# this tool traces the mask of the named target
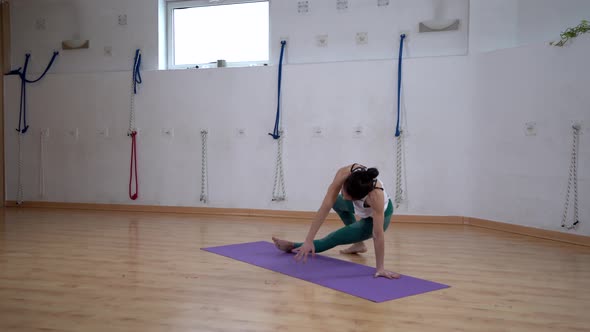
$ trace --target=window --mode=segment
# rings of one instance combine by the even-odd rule
[[[267,63],[269,58],[269,1],[251,0],[197,0],[193,1],[171,1],[167,3],[167,36],[168,42],[167,53],[168,69],[187,68],[198,66],[216,66],[217,60],[225,60],[228,66],[240,66]]]

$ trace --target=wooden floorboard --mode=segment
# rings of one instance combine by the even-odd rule
[[[270,239],[273,235],[299,240],[306,235],[308,224],[300,220],[241,217],[212,217],[174,214],[40,209],[2,209],[0,225],[0,331],[360,331],[587,331],[590,326],[590,248],[465,225],[449,225],[394,223],[386,233],[386,267],[401,273],[452,285],[447,289],[377,304],[297,279],[202,251],[201,247]],[[324,254],[373,266],[374,254],[369,241],[369,251],[361,256],[342,256],[336,248]],[[336,221],[329,221],[319,233],[324,234],[340,226]]]

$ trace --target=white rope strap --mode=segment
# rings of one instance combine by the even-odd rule
[[[280,138],[276,139],[277,143],[277,152],[276,165],[274,177],[274,184],[272,197],[272,201],[284,201],[286,198],[286,193],[284,181],[283,160],[282,161],[283,153],[283,141],[284,137],[282,129],[279,132]]]
[[[135,113],[134,96],[135,96],[134,89],[135,83],[135,79],[133,76],[131,83],[130,104],[130,111],[129,124],[128,135],[129,135],[134,131],[136,131],[135,117]]]
[[[579,222],[578,215],[578,211],[577,168],[577,159],[578,152],[579,138],[581,127],[578,125],[573,125],[573,139],[571,159],[569,171],[568,185],[567,187],[565,204],[562,219],[561,226],[569,230],[574,229],[578,226]],[[571,224],[567,225],[566,224],[567,217],[570,198],[570,193],[573,186],[573,220]]]
[[[404,200],[403,195],[402,177],[403,171],[402,167],[403,165],[403,141],[402,139],[403,135],[403,131],[400,131],[400,135],[396,137],[396,179],[395,202],[397,209]]]
[[[208,178],[207,155],[207,140],[208,130],[201,130],[202,151],[201,176],[201,188],[200,201],[206,203],[208,202]]]

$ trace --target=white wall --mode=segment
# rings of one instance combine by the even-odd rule
[[[584,88],[588,86],[589,68],[586,55],[590,46],[590,36],[582,36],[564,48],[549,47],[548,42],[559,40],[560,32],[579,24],[581,20],[590,18],[590,2],[581,0],[562,1],[548,0],[490,1],[470,0],[470,53],[475,55],[473,70],[474,92],[471,109],[473,138],[468,149],[473,152],[470,168],[477,178],[471,188],[468,215],[483,218],[554,230],[562,230],[560,226],[564,205],[572,143],[571,122],[575,120],[590,121],[590,100]],[[580,216],[581,226],[577,233],[590,235],[590,210],[584,205],[590,192],[589,175],[590,147],[587,127],[580,143],[579,178]],[[538,136],[524,136],[525,122],[537,122]],[[570,202],[569,224],[573,206]]]
[[[292,17],[292,1],[273,1],[271,8],[275,53],[279,38],[287,34],[289,41],[283,84],[283,123],[286,130],[285,165],[288,201],[271,203],[275,152],[274,141],[266,134],[273,129],[276,106],[276,66],[168,71],[158,71],[158,1],[128,0],[98,4],[87,0],[34,2],[30,0],[16,0],[13,16],[13,66],[22,65],[25,50],[33,50],[33,70],[41,71],[64,33],[75,29],[65,18],[72,2],[82,17],[80,32],[91,40],[91,50],[61,53],[51,74],[28,89],[30,133],[25,139],[25,199],[74,202],[123,203],[200,206],[200,128],[209,129],[210,206],[299,210],[316,210],[336,168],[345,163],[362,162],[379,167],[390,195],[394,193],[394,144],[397,64],[395,58],[398,30],[414,16],[417,21],[431,14],[425,2],[391,1],[391,7],[379,14],[353,0],[348,13],[323,12],[333,31],[318,16]],[[535,39],[530,45],[487,53],[479,53],[518,45],[527,36],[522,22],[535,23],[533,19],[523,19],[522,5],[516,8],[506,1],[494,5],[480,0],[470,1],[469,29],[441,34],[436,45],[410,33],[404,65],[404,101],[407,125],[406,159],[408,201],[396,213],[473,216],[551,229],[558,229],[567,177],[570,147],[569,121],[576,117],[589,124],[586,95],[579,87],[588,85],[584,55],[588,53],[589,38],[580,38],[568,48],[557,49]],[[140,198],[136,203],[127,199],[130,144],[127,131],[132,56],[139,45],[144,53],[143,82],[136,100],[139,136]],[[16,78],[8,76],[6,88],[6,126],[7,198],[16,198],[16,137],[14,129],[18,119],[19,84]],[[49,128],[46,173],[46,196],[39,198],[39,129]],[[588,195],[588,137],[585,133],[581,141],[580,180],[580,202]],[[352,33],[362,29],[370,33],[366,51],[357,50]],[[50,38],[33,29],[38,14],[52,13],[47,21]],[[327,50],[310,44],[315,33],[329,33],[330,41]],[[525,138],[523,126],[528,120],[539,123],[539,135]],[[127,13],[129,25],[122,29],[116,25],[116,15]],[[365,128],[365,137],[352,138],[356,125]],[[512,22],[498,30],[491,29],[487,22]],[[113,57],[104,57],[103,45],[113,44]],[[175,128],[172,140],[161,135],[162,128]],[[76,127],[80,130],[79,140],[72,139],[66,132]],[[95,131],[109,127],[110,137],[101,139]],[[590,220],[588,208],[580,204],[582,221]],[[324,137],[313,137],[312,128],[323,127]],[[464,54],[469,30],[469,56],[443,56]],[[54,18],[65,26],[53,31]],[[244,138],[236,134],[237,128],[247,129]],[[312,10],[325,11],[314,0]],[[590,234],[586,225],[578,233]],[[392,17],[390,25],[386,24],[386,13]],[[373,15],[384,15],[380,20],[372,20]]]
[[[559,35],[568,28],[576,26],[584,19],[590,19],[590,1],[583,0],[470,0],[470,23],[469,48],[471,53],[486,52],[531,44],[547,43],[559,39]]]
[[[141,130],[139,141],[140,204],[199,205],[200,171],[200,127],[210,130],[209,153],[211,206],[313,210],[317,208],[336,168],[346,163],[361,162],[380,167],[389,192],[393,194],[393,137],[395,125],[394,108],[395,62],[358,63],[288,66],[284,70],[283,123],[286,130],[285,153],[286,182],[289,200],[282,204],[270,203],[276,145],[268,134],[274,126],[276,67],[235,68],[182,71],[150,71],[143,74],[144,82],[136,99],[137,125]],[[127,193],[130,141],[125,135],[129,109],[129,73],[118,73],[51,75],[40,84],[29,88],[29,121],[32,127],[25,143],[26,200],[38,200],[39,128],[49,128],[50,134],[47,150],[47,199],[60,201],[129,203]],[[411,213],[458,214],[464,185],[457,185],[456,194],[448,195],[449,186],[456,186],[457,178],[463,174],[460,145],[454,144],[468,138],[452,127],[461,125],[451,119],[467,114],[467,105],[462,99],[448,98],[468,89],[466,58],[446,59],[427,60],[412,60],[407,62],[406,102],[408,110],[407,165]],[[18,122],[18,81],[12,77],[8,82],[7,120],[7,178],[8,198],[14,199],[16,192],[16,135],[12,127]],[[96,129],[109,128],[111,137],[103,140],[96,135]],[[361,125],[365,130],[365,138],[353,138],[354,127]],[[160,134],[163,128],[174,128],[175,136],[171,140]],[[68,130],[79,127],[80,137],[77,141],[68,136]],[[324,137],[313,137],[312,129],[318,125],[324,129]],[[447,130],[454,132],[447,141],[441,141],[437,135]],[[445,112],[435,109],[436,104],[454,105]],[[236,134],[238,128],[246,128],[245,138]],[[430,76],[427,83],[416,78]]]
[[[145,69],[158,69],[158,23],[157,0],[103,0],[99,1],[89,0],[14,0],[11,5],[11,31],[12,35],[11,56],[13,67],[23,66],[24,54],[29,51],[32,55],[30,73],[43,71],[54,50],[60,51],[59,61],[55,65],[52,73],[99,72],[129,70],[132,66],[135,49],[140,48],[144,54],[143,65]],[[61,40],[76,39],[90,40],[90,49],[61,51]],[[118,15],[127,15],[127,25],[122,26],[118,25]],[[36,23],[38,19],[45,19],[45,30],[37,30]],[[111,47],[112,56],[105,55],[104,47]]]
[[[351,0],[348,10],[338,11],[334,1],[310,1],[310,11],[305,14],[297,13],[297,1],[283,0],[273,0],[270,7],[271,23],[271,54],[270,63],[276,63],[280,49],[280,40],[286,36],[289,41],[285,62],[291,64],[359,60],[392,59],[397,55],[400,32],[408,33],[413,42],[406,49],[406,57],[462,55],[467,54],[469,21],[468,0],[437,0],[391,1],[388,6],[378,7],[376,1]],[[15,0],[12,7],[13,29],[12,65],[16,67],[22,65],[26,51],[32,53],[31,73],[42,71],[54,50],[61,50],[61,41],[68,39],[90,39],[90,48],[85,50],[61,51],[60,58],[52,72],[57,73],[117,71],[128,70],[132,66],[135,49],[141,48],[143,56],[143,67],[147,70],[163,69],[165,62],[165,0],[113,0],[103,1],[81,0]],[[418,23],[433,18],[436,14],[461,20],[460,30],[451,32],[418,34]],[[369,42],[365,45],[356,45],[356,32],[368,32]],[[316,35],[328,35],[328,46],[319,48],[316,44]],[[118,15],[127,15],[127,25],[118,25]],[[45,19],[45,29],[39,31],[36,24],[38,19]],[[444,3],[439,14],[434,12],[434,3]],[[105,55],[105,47],[112,48],[112,55]]]
[[[432,0],[390,1],[389,6],[377,7],[377,1],[357,0],[350,0],[348,9],[339,11],[336,7],[336,1],[309,1],[309,13],[298,13],[298,1],[271,1],[271,42],[273,54],[279,54],[281,38],[288,38],[289,49],[286,58],[289,63],[305,63],[360,60],[389,59],[396,57],[401,32],[405,32],[412,41],[408,46],[406,57],[415,57],[461,55],[467,54],[469,21],[469,8],[467,0]],[[418,23],[433,18],[438,14],[447,19],[460,19],[460,27],[458,31],[435,33],[418,33]],[[356,45],[356,36],[357,32],[367,32],[369,42],[365,45]],[[327,47],[317,47],[317,39],[318,35],[327,35],[328,41]],[[435,4],[442,3],[440,13],[435,12]]]
[[[519,45],[523,45],[531,43],[541,43],[560,39],[559,34],[568,28],[576,26],[584,19],[590,20],[590,1],[584,0],[568,0],[564,1],[546,0],[519,0],[518,5],[518,41]]]
[[[470,215],[478,217],[555,230],[559,230],[565,198],[572,146],[572,121],[583,121],[585,128],[580,138],[578,175],[580,219],[582,223],[579,233],[590,235],[590,209],[587,203],[590,189],[590,132],[587,127],[590,122],[590,96],[587,92],[590,81],[590,68],[587,55],[590,50],[590,36],[582,36],[565,48],[551,47],[544,43],[484,54],[477,57],[474,75],[475,91],[472,110],[473,122],[473,170],[477,177],[471,193],[473,198]],[[526,122],[537,123],[537,136],[526,136],[524,131]]]
[[[488,52],[494,50],[514,47],[518,45],[518,0],[470,0],[470,22],[469,45],[470,53]]]

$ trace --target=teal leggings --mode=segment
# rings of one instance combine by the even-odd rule
[[[322,239],[314,240],[315,253],[323,252],[336,246],[360,242],[371,238],[373,229],[373,218],[371,217],[361,219],[357,221],[354,214],[354,207],[351,201],[344,200],[340,194],[333,207],[334,211],[338,214],[346,226],[339,229],[331,233]],[[384,230],[388,229],[393,211],[393,206],[390,199],[384,215]],[[295,248],[299,247],[304,243],[294,243]]]

